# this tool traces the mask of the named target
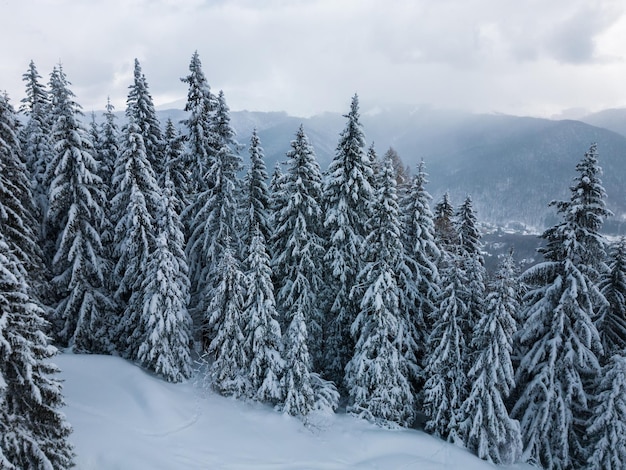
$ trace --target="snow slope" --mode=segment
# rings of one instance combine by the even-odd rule
[[[74,429],[72,440],[76,448],[78,470],[239,469],[385,469],[409,469],[432,470],[461,468],[465,470],[492,469],[496,467],[478,459],[465,450],[414,430],[382,430],[366,422],[341,414],[328,417],[323,425],[310,430],[298,420],[274,411],[267,406],[230,399],[202,390],[191,381],[183,384],[169,384],[147,373],[138,367],[119,358],[107,356],[78,355],[63,353],[53,360],[61,367],[67,406],[64,410]],[[519,464],[509,469],[531,468]]]

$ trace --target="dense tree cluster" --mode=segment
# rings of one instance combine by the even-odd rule
[[[61,65],[54,68],[47,88],[32,61],[24,75],[26,98],[22,101],[23,125],[5,95],[0,102],[0,468],[71,468],[74,454],[68,439],[71,429],[59,410],[63,403],[57,368],[47,360],[61,347],[80,353],[118,354],[173,383],[191,378],[197,357],[203,382],[220,394],[264,402],[307,422],[314,413],[334,411],[342,401],[348,413],[386,427],[409,427],[424,413],[426,431],[464,446],[496,465],[527,461],[549,469],[623,468],[626,457],[626,240],[609,245],[599,232],[609,213],[595,144],[578,163],[569,201],[553,202],[559,221],[543,233],[543,262],[518,275],[511,255],[490,278],[484,265],[479,224],[470,195],[455,209],[447,193],[432,209],[423,161],[413,177],[392,148],[379,159],[373,146],[367,147],[356,94],[353,98],[330,167],[323,173],[303,126],[297,129],[286,158],[269,179],[259,132],[252,132],[246,169],[223,91],[213,94],[195,52],[183,82],[188,86],[187,115],[181,123],[159,123],[146,78],[137,59],[121,128],[109,101],[102,116],[87,127]]]

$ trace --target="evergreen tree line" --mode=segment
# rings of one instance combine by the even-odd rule
[[[254,131],[248,148],[249,162],[245,167],[223,92],[213,94],[195,52],[183,81],[188,87],[187,118],[180,123],[159,123],[146,79],[137,60],[126,103],[125,124],[119,127],[110,101],[100,124],[93,114],[87,126],[61,65],[54,68],[46,87],[32,61],[23,77],[27,95],[21,102],[22,124],[6,95],[0,102],[0,468],[71,468],[70,427],[59,410],[63,403],[57,369],[48,362],[59,347],[78,353],[117,354],[174,383],[189,379],[197,369],[202,381],[220,394],[264,402],[307,422],[316,413],[334,411],[342,402],[350,414],[387,427],[409,427],[423,419],[426,431],[470,449],[482,458],[498,464],[528,461],[548,469],[623,468],[626,464],[626,240],[609,245],[599,231],[608,216],[595,143],[578,163],[569,201],[553,202],[561,221],[542,233],[544,261],[519,275],[511,255],[503,258],[499,270],[489,279],[484,266],[478,221],[469,196],[455,209],[447,194],[432,208],[423,161],[411,177],[392,148],[379,159],[373,146],[367,147],[355,94],[330,167],[323,173],[302,125],[297,131],[285,159],[269,177],[258,132]]]

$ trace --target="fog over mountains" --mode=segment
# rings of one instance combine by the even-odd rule
[[[622,232],[626,211],[626,110],[609,110],[587,116],[581,120],[554,120],[494,114],[475,114],[426,108],[396,107],[362,112],[362,121],[368,145],[373,142],[379,156],[393,146],[407,166],[413,169],[423,158],[430,177],[428,188],[436,203],[447,190],[454,205],[459,205],[468,193],[472,196],[480,221],[501,226],[523,227],[538,232],[553,223],[555,210],[547,205],[551,200],[568,198],[570,184],[575,174],[575,166],[594,141],[598,144],[600,163],[604,171],[603,182],[608,194],[607,205],[615,214],[613,220],[608,221],[605,228],[608,233]],[[272,171],[276,161],[282,161],[299,125],[303,125],[314,147],[322,169],[326,168],[333,156],[339,135],[345,125],[345,118],[339,114],[328,113],[307,118],[298,118],[279,112],[257,112],[239,111],[231,113],[232,124],[237,131],[239,142],[247,147],[253,128],[257,128],[264,148],[268,170]],[[177,123],[186,116],[182,110],[159,111],[163,123],[169,116]],[[242,155],[246,162],[247,152],[244,148]]]

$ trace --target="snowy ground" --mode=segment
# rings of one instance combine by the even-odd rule
[[[324,426],[311,430],[295,419],[278,413],[263,405],[246,403],[203,392],[191,382],[182,384],[168,384],[118,357],[62,354],[54,358],[61,369],[67,406],[64,410],[74,429],[72,440],[76,448],[78,470],[239,469],[379,469],[383,470],[404,469],[436,470],[443,469],[484,470],[498,468],[478,459],[466,451],[415,430],[384,430],[341,413],[329,417]],[[530,467],[519,465],[509,469],[525,469]]]

